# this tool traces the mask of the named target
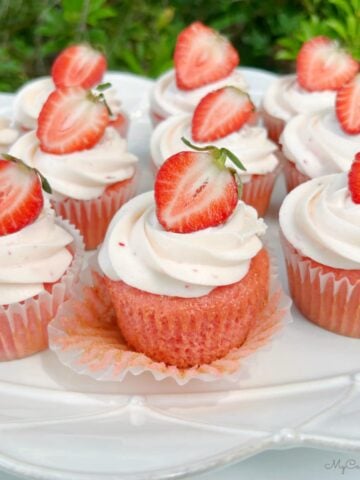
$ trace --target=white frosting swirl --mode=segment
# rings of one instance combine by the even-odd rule
[[[247,274],[251,260],[263,247],[258,235],[264,234],[266,227],[262,219],[258,219],[254,209],[240,201],[232,216],[222,225],[186,234],[182,234],[165,231],[159,223],[155,214],[154,193],[150,191],[136,197],[131,200],[121,208],[112,220],[99,254],[99,263],[104,273],[113,280],[121,280],[131,286],[154,294],[183,297],[199,297],[207,294],[217,286],[231,284],[240,280]]]
[[[172,115],[184,113],[191,113],[195,108],[201,99],[207,94],[214,90],[227,86],[232,86],[237,87],[243,90],[247,90],[247,85],[243,76],[238,70],[234,70],[230,75],[225,78],[191,90],[181,90],[176,85],[175,74],[175,70],[170,70],[158,78],[153,87],[150,94],[150,102],[151,110],[160,116],[166,118]]]
[[[44,290],[44,283],[52,283],[59,280],[72,262],[72,256],[66,246],[72,243],[73,239],[71,235],[55,223],[55,213],[46,202],[43,210],[35,222],[10,235],[0,236],[0,306],[22,301],[37,295]]]
[[[0,153],[6,153],[19,136],[20,132],[15,128],[11,125],[11,121],[5,117],[0,117]]]
[[[324,91],[310,92],[305,90],[298,84],[296,75],[293,74],[280,77],[273,81],[265,93],[263,101],[263,107],[266,112],[273,116],[285,121],[285,122],[295,115],[301,113],[315,112],[335,105],[336,92],[328,90]]]
[[[14,100],[14,123],[27,130],[35,130],[37,127],[37,121],[41,110],[50,93],[56,88],[50,76],[36,79],[29,82],[25,83],[17,93]],[[106,100],[114,117],[123,112],[116,88],[115,87],[111,87],[103,91]]]
[[[29,165],[38,169],[47,179],[57,197],[62,196],[85,200],[99,198],[108,186],[132,177],[135,172],[137,157],[127,152],[127,143],[113,127],[107,127],[102,139],[91,149],[65,154],[54,154],[43,152],[40,147],[35,130],[22,136],[10,149],[10,154],[21,159]]]
[[[343,269],[360,269],[360,204],[356,204],[352,201],[348,188],[347,174],[341,173],[317,178],[302,184],[293,190],[285,199],[281,207],[279,217],[281,230],[286,238],[301,254],[329,267]]]
[[[255,126],[245,125],[238,131],[218,140],[204,143],[193,141],[191,135],[191,127],[192,115],[178,115],[169,118],[158,125],[152,134],[150,148],[153,161],[157,167],[160,167],[164,161],[172,155],[178,152],[191,150],[182,142],[181,137],[189,139],[199,146],[204,146],[210,143],[218,148],[225,147],[231,150],[243,163],[246,168],[246,173],[242,170],[237,169],[235,165],[227,159],[226,165],[235,169],[242,178],[243,182],[248,181],[253,174],[265,174],[274,170],[279,162],[274,152],[277,150],[277,146],[267,138],[267,133],[266,129],[260,126]]]
[[[360,134],[356,135],[348,135],[342,129],[336,117],[334,110],[333,108],[307,114],[297,115],[288,122],[279,141],[283,146],[283,152],[288,159],[295,163],[298,170],[311,178],[313,178],[333,173],[346,172],[349,170],[356,153],[360,151]]]

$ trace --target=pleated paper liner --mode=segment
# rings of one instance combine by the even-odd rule
[[[260,349],[270,345],[270,342],[284,324],[290,321],[290,312],[291,300],[284,293],[278,280],[276,267],[272,265],[271,282],[269,301],[248,335],[242,346],[229,352],[226,356],[209,364],[183,369],[157,362],[148,357],[129,348],[122,336],[117,324],[114,310],[95,261],[93,257],[88,268],[83,274],[83,284],[78,286],[73,299],[65,303],[49,326],[50,347],[57,355],[60,361],[76,372],[100,381],[121,382],[128,373],[138,375],[144,372],[150,372],[157,381],[172,377],[180,386],[195,378],[207,382],[221,379],[236,381],[251,356]]]
[[[60,280],[56,282],[48,289],[31,298],[5,306],[0,305],[0,361],[6,361],[23,358],[48,348],[48,335],[47,328],[49,323],[54,317],[62,303],[70,298],[75,286],[78,281],[83,262],[84,252],[83,240],[78,230],[66,220],[56,218],[56,222],[74,238],[69,247],[73,256],[72,262]]]

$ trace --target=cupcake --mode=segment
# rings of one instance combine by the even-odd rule
[[[104,275],[104,282],[112,299],[121,333],[132,348],[156,361],[182,368],[209,363],[226,355],[229,351],[242,345],[255,320],[267,303],[269,290],[269,257],[260,239],[266,228],[254,209],[238,199],[238,186],[233,173],[226,168],[224,152],[214,147],[202,152],[179,152],[168,159],[159,170],[155,184],[155,192],[148,192],[134,198],[121,208],[112,221],[97,259]]]
[[[100,94],[97,95],[80,87],[61,87],[53,92],[46,101],[41,111],[37,131],[31,131],[19,138],[9,151],[12,155],[22,158],[27,164],[36,168],[48,178],[53,190],[51,202],[57,214],[67,219],[78,228],[84,237],[86,249],[94,249],[102,241],[111,218],[120,206],[133,195],[136,188],[136,171],[137,157],[127,152],[127,142],[110,123],[107,108]]]
[[[360,338],[360,310],[359,306],[360,292],[360,154],[358,154],[349,175],[342,173],[329,175],[313,179],[298,186],[286,197],[280,210],[280,226],[291,295],[297,307],[304,316],[317,325],[338,334]]]
[[[279,77],[273,82],[265,93],[262,105],[262,114],[265,125],[268,130],[270,138],[277,142],[287,122],[296,115],[316,112],[335,105],[336,90],[353,77],[359,69],[359,65],[353,58],[340,48],[337,42],[321,36],[312,39],[304,43],[297,57],[296,74]]]
[[[70,224],[55,217],[55,213],[43,196],[41,183],[38,173],[13,158],[2,155],[8,159],[0,158],[0,332],[0,361],[21,358],[46,349],[48,344],[47,325],[55,315],[60,304],[69,297],[81,267],[83,252],[83,243],[78,233]],[[47,187],[45,180],[42,184]]]
[[[193,115],[189,114],[177,115],[169,118],[157,126],[152,135],[151,142],[151,157],[157,171],[168,157],[184,149],[182,137],[190,138],[201,148],[210,143],[216,147],[229,149],[243,161],[247,171],[242,170],[228,161],[227,165],[235,169],[237,174],[241,177],[243,188],[242,197],[243,201],[254,207],[260,216],[265,214],[269,204],[274,184],[279,168],[279,162],[276,154],[278,146],[269,140],[265,128],[259,125],[250,125],[248,121],[255,109],[248,95],[235,87],[224,87],[208,94],[202,99],[195,109]]]
[[[80,86],[86,89],[95,88],[102,81],[107,65],[106,59],[104,55],[87,45],[73,45],[61,52],[54,62],[52,67],[51,76],[42,77],[28,82],[17,92],[15,97],[13,119],[15,124],[24,131],[33,130],[37,128],[37,123],[40,112],[45,102],[51,93],[58,87]],[[126,137],[128,128],[128,119],[126,113],[122,110],[120,101],[115,88],[112,87],[107,89],[103,93],[111,112],[111,121],[113,125],[123,137]]]
[[[286,160],[284,169],[288,191],[307,180],[334,173],[348,172],[356,153],[360,151],[360,73],[338,90],[336,97],[336,109],[332,108],[312,113],[298,115],[291,119],[286,126],[280,139],[284,156]]]
[[[165,73],[156,81],[150,95],[150,115],[154,125],[170,116],[178,114],[191,113],[199,102],[207,93],[227,85],[235,86],[243,90],[246,89],[246,83],[241,73],[235,69],[239,64],[239,54],[227,39],[219,35],[219,33],[199,22],[195,22],[182,31],[178,37],[174,54],[175,69]]]

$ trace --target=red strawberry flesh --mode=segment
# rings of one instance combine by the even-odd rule
[[[105,129],[109,122],[109,115],[106,107],[103,102],[96,100],[92,94],[80,87],[68,87],[59,89],[51,93],[44,105],[39,115],[37,135],[40,142],[41,149],[46,152],[58,154],[69,153],[90,148],[96,144],[104,134]]]
[[[207,94],[198,104],[194,112],[192,122],[192,138],[198,142],[206,142],[216,140],[224,137],[240,129],[250,118],[254,110],[254,106],[246,93],[234,87],[225,87]]]
[[[55,60],[53,64],[51,72],[54,83],[58,87],[62,87],[81,86],[86,89],[90,88],[100,83],[107,68],[107,63],[104,55],[87,45],[74,45],[63,50]]]
[[[155,196],[157,217],[161,225],[167,230],[178,233],[188,233],[221,224],[229,217],[236,207],[238,200],[238,187],[232,174],[226,169],[221,169],[215,164],[213,154],[208,152],[204,153],[194,152],[180,152],[169,158],[162,166],[157,175],[155,183]]]
[[[239,55],[235,49],[228,40],[220,35],[214,30],[204,25],[200,22],[195,22],[182,31],[178,37],[175,49],[174,57],[176,77],[176,81],[178,88],[185,90],[191,90],[227,77],[239,63]]]
[[[348,175],[348,184],[351,197],[354,203],[360,204],[360,152],[356,154],[355,159],[352,165]]]
[[[360,134],[360,74],[357,74],[351,81],[346,84],[337,92],[336,103],[336,115],[344,131],[349,134]]]
[[[352,79],[359,69],[359,64],[347,53],[335,41],[323,36],[319,36],[305,42],[299,52],[297,59],[297,76],[300,86],[309,91],[337,90],[345,83]]]
[[[24,166],[8,160],[0,159],[0,236],[8,235],[16,232],[31,224],[37,219],[43,208],[44,203],[41,184],[40,180],[37,174]]]

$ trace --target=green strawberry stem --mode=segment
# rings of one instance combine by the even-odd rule
[[[243,187],[242,182],[240,177],[234,169],[225,166],[226,158],[228,158],[237,168],[246,172],[246,168],[235,154],[226,148],[222,147],[220,149],[212,145],[209,145],[202,147],[197,146],[193,144],[188,140],[182,136],[181,140],[189,147],[194,150],[208,152],[212,154],[215,162],[220,169],[228,169],[233,175],[235,179],[238,186],[238,193],[239,199],[242,195]]]
[[[39,177],[41,182],[42,188],[45,192],[50,194],[52,193],[52,189],[48,181],[42,174],[39,170],[33,167],[31,167],[24,162],[20,159],[9,154],[1,154],[1,157],[7,160],[15,163],[29,171],[35,172]]]
[[[108,112],[109,116],[113,115],[109,105],[108,104],[106,100],[105,95],[101,92],[110,86],[112,84],[108,83],[106,84],[102,84],[98,86],[95,90],[98,90],[100,93],[97,94],[90,90],[87,93],[87,97],[90,101],[95,102],[100,102],[104,104]]]
[[[100,84],[94,89],[100,92],[102,92],[106,90],[112,86],[113,85],[109,82],[104,83]]]

